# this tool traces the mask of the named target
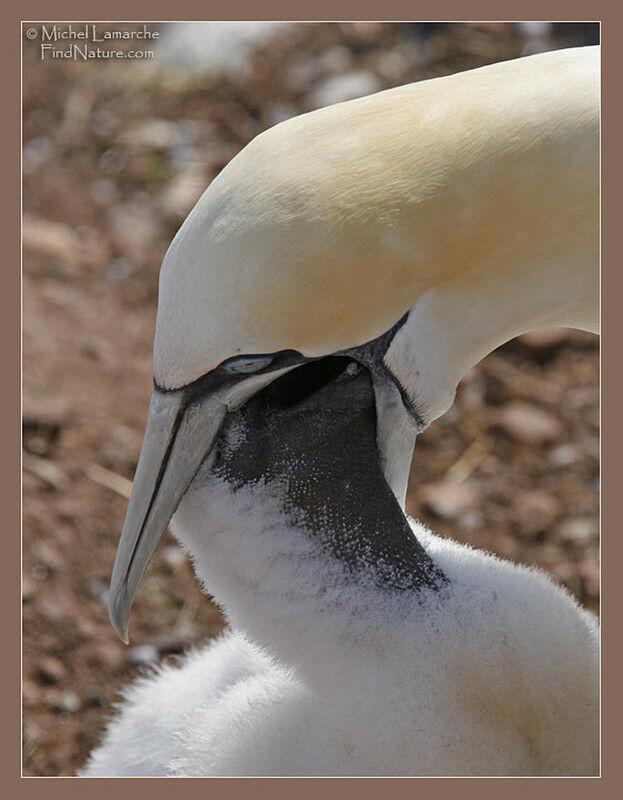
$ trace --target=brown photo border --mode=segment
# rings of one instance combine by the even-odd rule
[[[98,7],[73,0],[62,0],[54,4],[33,0],[5,10],[1,50],[4,115],[1,152],[3,161],[2,224],[3,257],[0,326],[3,379],[0,391],[3,429],[0,481],[5,522],[0,587],[0,603],[5,658],[0,661],[0,682],[4,694],[0,745],[2,785],[7,797],[47,796],[52,800],[74,797],[109,798],[111,792],[148,792],[151,799],[168,798],[172,787],[166,779],[117,779],[21,778],[20,619],[20,310],[20,150],[21,20],[81,21],[86,20],[145,21],[172,20],[173,9],[180,20],[506,20],[598,20],[602,22],[603,96],[607,99],[602,112],[603,133],[602,332],[602,508],[602,695],[602,778],[585,779],[564,778],[442,779],[419,778],[321,779],[276,778],[272,779],[186,779],[175,784],[175,791],[185,795],[210,793],[217,799],[253,795],[254,799],[314,795],[320,792],[334,792],[362,800],[382,795],[406,797],[421,791],[434,796],[458,793],[462,796],[524,796],[527,792],[568,799],[588,794],[621,793],[622,758],[619,749],[623,665],[621,632],[617,609],[621,608],[621,579],[617,580],[617,565],[623,564],[623,541],[616,529],[622,514],[616,504],[618,483],[623,471],[615,456],[623,444],[620,407],[623,378],[620,370],[623,314],[615,305],[623,295],[623,274],[616,264],[618,242],[614,232],[621,230],[621,153],[623,104],[618,100],[622,78],[623,14],[613,3],[586,3],[558,0],[525,1],[502,4],[481,0],[467,4],[449,0],[434,3],[434,15],[422,4],[391,0],[375,3],[370,0],[318,0],[295,4],[280,0],[265,0],[261,3],[239,0],[223,4],[182,0],[173,7],[159,0],[133,2],[109,0]]]

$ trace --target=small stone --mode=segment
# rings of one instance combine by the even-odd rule
[[[348,73],[330,76],[307,95],[307,104],[309,108],[316,109],[364,96],[379,91],[382,87],[378,79],[373,74],[363,71],[357,71]]]
[[[53,709],[57,709],[61,693],[59,689],[55,687],[50,686],[45,688],[41,692],[41,701],[43,705]]]
[[[543,490],[535,489],[518,493],[514,503],[520,524],[524,532],[532,535],[540,531],[547,531],[561,511],[561,504],[557,497]]]
[[[24,144],[22,155],[22,166],[24,174],[29,174],[35,171],[41,165],[52,158],[56,154],[56,149],[53,141],[48,137],[42,136],[31,139]]]
[[[162,557],[165,563],[174,570],[178,569],[186,563],[186,557],[182,549],[178,546],[170,545],[162,549]]]
[[[32,706],[38,705],[41,701],[42,692],[39,686],[33,681],[25,677],[22,683],[22,696],[25,705]]]
[[[158,650],[153,644],[144,644],[130,649],[127,654],[127,659],[132,663],[138,665],[146,665],[155,662],[158,658]]]
[[[352,61],[352,55],[350,51],[346,46],[338,45],[328,49],[320,56],[320,60],[323,70],[328,74],[336,74],[346,72],[350,66]]]
[[[40,395],[26,392],[24,398],[23,426],[25,430],[29,428],[44,429],[51,438],[57,436],[64,426],[71,424],[74,412],[71,403],[65,398],[46,394]]]
[[[115,148],[111,147],[104,151],[98,160],[99,170],[102,173],[116,176],[123,172],[127,164],[127,160],[121,148]]]
[[[597,385],[581,385],[570,388],[566,393],[565,400],[569,407],[574,410],[581,411],[593,407],[597,409],[599,402],[599,390]]]
[[[78,696],[72,692],[68,691],[61,694],[56,703],[57,710],[68,713],[75,713],[81,708],[81,702]]]
[[[460,526],[465,529],[472,531],[476,530],[484,525],[484,518],[481,512],[475,509],[471,509],[461,514],[458,519]]]
[[[79,616],[75,621],[75,628],[78,635],[86,639],[91,639],[95,637],[96,633],[96,628],[89,616],[87,617]]]
[[[497,415],[494,425],[512,439],[518,442],[538,445],[553,441],[562,435],[563,429],[562,423],[553,415],[534,405],[522,402],[512,402],[503,408]]]
[[[119,123],[118,118],[111,110],[104,108],[94,110],[90,119],[90,127],[96,136],[106,139],[114,135]]]
[[[33,434],[24,439],[24,448],[27,452],[37,456],[45,456],[49,454],[49,442],[47,438],[41,435]]]
[[[108,601],[109,591],[109,586],[107,582],[101,579],[95,578],[91,578],[89,581],[89,590],[92,596],[98,600],[103,604],[106,605]]]
[[[436,516],[443,519],[455,519],[472,509],[475,503],[475,498],[473,492],[463,484],[448,482],[442,482],[426,485],[420,488],[419,495],[423,506]]]
[[[551,22],[532,21],[524,21],[516,23],[524,39],[542,38],[546,38],[551,35],[552,27],[553,27]]]
[[[54,222],[26,213],[23,218],[22,229],[22,239],[25,261],[36,261],[48,272],[56,273],[66,277],[75,277],[79,272],[80,246],[79,240],[75,232],[68,226],[62,223]]]
[[[32,575],[35,580],[40,581],[45,580],[49,575],[49,570],[42,564],[34,564],[31,571]]]
[[[50,571],[60,571],[64,566],[64,561],[54,545],[50,542],[46,541],[39,541],[33,544],[32,550],[32,554],[35,559],[46,567]]]
[[[121,257],[119,258],[114,258],[110,263],[106,272],[106,276],[111,283],[123,283],[134,275],[134,265],[129,259]]]
[[[72,619],[75,602],[73,597],[59,591],[54,594],[41,597],[38,602],[38,607],[40,615],[49,622],[54,623],[58,623],[66,619]]]
[[[170,182],[160,198],[160,203],[163,211],[169,216],[177,220],[185,218],[201,196],[206,187],[207,181],[201,170],[194,168],[188,168],[180,171]]]
[[[298,58],[290,68],[287,79],[288,84],[299,91],[306,91],[313,85],[327,79],[331,76],[338,77],[348,71],[352,62],[352,55],[348,48],[338,45],[327,50],[319,55],[304,55]]]
[[[121,668],[125,661],[125,653],[120,643],[109,644],[99,643],[94,646],[93,653],[93,658],[96,664],[104,665],[108,670],[115,670]]]
[[[202,160],[202,154],[199,150],[196,145],[189,143],[185,143],[172,146],[169,150],[168,154],[171,169],[193,166],[195,169]]]
[[[486,392],[486,384],[481,371],[476,368],[472,368],[463,378],[460,383],[457,395],[457,401],[460,407],[461,411],[479,411],[484,404],[484,400]]]
[[[89,193],[96,204],[100,206],[107,206],[111,205],[119,200],[119,193],[115,182],[108,178],[102,178],[91,183],[89,187]]]
[[[24,453],[23,464],[24,470],[35,476],[45,485],[51,489],[62,492],[69,487],[69,480],[63,469],[51,460],[42,458],[31,453]]]
[[[579,518],[571,518],[564,520],[556,526],[555,533],[557,538],[564,543],[578,544],[582,545],[598,541],[599,535],[598,520],[589,517]]]
[[[60,683],[66,675],[66,671],[64,665],[56,658],[52,656],[44,656],[39,659],[36,672],[38,680],[42,683],[48,685]]]
[[[320,58],[312,55],[303,55],[294,61],[287,74],[287,81],[288,85],[296,90],[301,91],[307,90],[324,76],[324,69]]]
[[[549,459],[551,464],[556,467],[566,467],[581,460],[581,454],[576,446],[569,444],[562,444],[552,449],[549,454]]]
[[[409,68],[409,60],[402,49],[396,48],[395,49],[386,51],[382,50],[376,55],[376,68],[383,78],[389,81],[399,81]]]
[[[164,150],[180,142],[181,138],[177,125],[173,122],[160,118],[148,118],[125,131],[119,138],[122,144],[156,150]]]
[[[154,212],[149,203],[137,200],[130,200],[112,206],[109,211],[108,218],[111,235],[118,249],[129,256],[137,265],[148,261],[153,243],[158,240],[159,228]]]

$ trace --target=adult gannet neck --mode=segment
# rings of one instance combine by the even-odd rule
[[[347,354],[371,370],[375,396],[377,446],[383,473],[399,501],[403,501],[415,434],[450,406],[460,377],[487,352],[510,337],[539,325],[562,324],[597,330],[599,51],[597,47],[555,51],[394,89],[304,115],[278,125],[256,138],[216,177],[180,229],[166,255],[161,273],[154,353],[154,390],[146,433],[115,566],[110,597],[112,622],[124,637],[131,603],[155,546],[228,415],[274,379],[328,355]]]
[[[169,670],[137,687],[91,760],[86,775],[588,775],[598,772],[597,632],[594,620],[543,575],[437,538],[416,524],[409,526],[382,473],[376,445],[375,396],[369,372],[344,358],[331,358],[283,375],[226,418],[210,458],[196,475],[173,520],[172,530],[191,556],[198,578],[221,605],[235,634],[188,661],[176,674]]]

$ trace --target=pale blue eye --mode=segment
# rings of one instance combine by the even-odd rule
[[[247,356],[233,359],[224,365],[224,369],[228,372],[238,374],[251,374],[259,371],[269,365],[273,360],[271,356]]]

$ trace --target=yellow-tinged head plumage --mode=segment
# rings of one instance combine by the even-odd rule
[[[497,298],[501,287],[555,272],[581,295],[576,313],[590,318],[596,299],[596,265],[598,242],[598,47],[546,53],[393,89],[287,120],[255,138],[212,182],[174,239],[162,267],[154,360],[155,381],[168,389],[188,384],[233,355],[295,349],[306,355],[325,355],[381,335],[426,293],[478,289]]]

